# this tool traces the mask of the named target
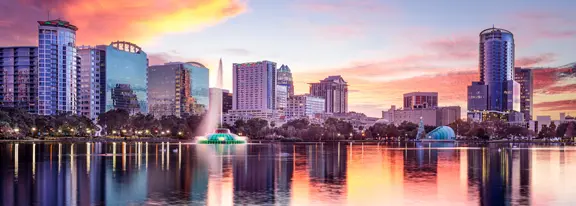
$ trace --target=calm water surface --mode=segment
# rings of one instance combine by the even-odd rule
[[[144,143],[81,143],[69,144],[47,143],[0,143],[0,205],[181,205],[428,205],[576,205],[576,147],[556,145],[495,145],[487,146],[456,145],[452,143],[436,144],[425,143],[372,145],[326,144],[293,145],[289,144],[212,145]]]

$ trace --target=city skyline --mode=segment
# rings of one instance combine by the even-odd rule
[[[142,1],[138,4],[114,1],[100,1],[100,6],[90,5],[89,1],[60,1],[55,4],[16,0],[5,3],[0,10],[0,34],[8,38],[0,40],[2,46],[32,46],[38,44],[36,21],[47,20],[48,9],[52,18],[61,18],[78,26],[76,45],[97,45],[119,40],[130,41],[142,47],[149,55],[151,66],[170,61],[197,61],[215,69],[221,56],[224,60],[224,88],[232,89],[232,63],[266,60],[289,65],[293,73],[295,94],[304,94],[309,90],[307,83],[316,82],[330,75],[342,75],[349,84],[349,110],[376,116],[391,105],[401,105],[401,94],[415,91],[438,92],[443,105],[458,105],[466,109],[466,86],[478,77],[478,32],[493,26],[510,30],[515,36],[516,52],[516,67],[556,67],[576,61],[571,55],[576,51],[572,46],[576,41],[576,22],[576,18],[567,15],[575,3],[568,1],[541,2],[531,1],[504,2],[498,8],[491,6],[492,2],[462,2],[444,1],[434,2],[436,8],[456,7],[460,9],[428,10],[427,3],[415,2],[389,2],[367,1],[360,3],[349,1],[330,2],[312,1],[277,2],[216,0],[198,4],[175,1],[173,5],[158,6],[151,1]],[[569,94],[576,88],[575,78],[561,78],[550,74],[549,70],[541,69],[534,72],[534,115],[551,115],[556,118],[560,112],[576,113],[575,98]],[[274,35],[261,32],[272,28]],[[198,16],[194,22],[185,19]],[[144,18],[141,13],[151,13]],[[110,18],[98,18],[105,14]],[[108,25],[104,29],[98,23]]]

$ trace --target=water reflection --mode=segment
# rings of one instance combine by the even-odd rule
[[[490,205],[574,205],[576,192],[572,187],[576,182],[576,148],[559,146],[493,145],[487,147],[429,143],[364,145],[360,144],[328,144],[294,145],[288,144],[256,145],[198,145],[183,143],[81,143],[71,144],[49,143],[10,143],[0,144],[0,182],[0,205],[77,205],[98,204],[114,205],[137,204],[195,204],[218,205],[254,204],[261,205],[379,205],[384,202],[390,205],[451,205],[456,203]]]

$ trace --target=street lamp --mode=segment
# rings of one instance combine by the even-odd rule
[[[178,135],[182,135],[182,132],[178,132]]]
[[[20,130],[19,128],[15,128],[14,130],[17,134]]]
[[[36,131],[36,128],[34,127],[30,130],[35,131]]]

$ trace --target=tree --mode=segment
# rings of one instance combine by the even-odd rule
[[[99,115],[98,120],[98,124],[106,127],[106,133],[111,134],[113,130],[114,131],[118,131],[118,132],[127,126],[129,122],[129,114],[126,110],[118,109],[113,109],[115,110],[111,110]]]
[[[265,136],[263,132],[263,130],[267,128],[268,126],[268,122],[265,120],[257,118],[252,118],[254,119],[249,119],[246,123],[248,129],[247,133],[249,137],[254,138],[260,138]]]

